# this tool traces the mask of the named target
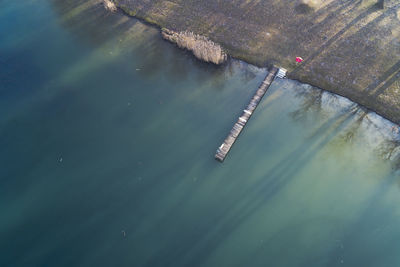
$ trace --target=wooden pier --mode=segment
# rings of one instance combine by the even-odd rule
[[[283,78],[282,74],[282,70],[277,68],[273,67],[267,75],[252,98],[250,102],[247,106],[243,111],[242,115],[240,116],[221,146],[217,150],[216,155],[215,153],[215,158],[221,162],[223,162],[226,156],[230,150],[232,146],[250,118],[254,111],[255,110],[271,84],[277,74],[281,74],[279,76]]]

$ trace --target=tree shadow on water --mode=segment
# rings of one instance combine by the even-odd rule
[[[185,259],[181,262],[186,266],[200,266],[206,262],[208,258],[227,238],[253,215],[259,211],[267,202],[282,190],[309,161],[313,159],[322,148],[342,129],[349,123],[353,114],[350,113],[346,114],[342,114],[328,121],[310,135],[309,140],[300,145],[290,154],[265,173],[264,178],[255,184],[244,190],[234,198],[239,200],[230,207],[223,210],[218,216],[210,220],[210,227],[205,235],[199,237],[195,245],[188,247],[181,247],[180,252],[176,254],[173,258],[178,259]],[[154,266],[154,260],[145,266]],[[173,266],[172,260],[165,266]],[[262,162],[256,164],[262,164]]]
[[[80,40],[96,47],[101,45],[110,40],[115,38],[128,31],[128,29],[138,22],[137,20],[129,19],[120,12],[112,13],[106,10],[105,9],[101,0],[72,0],[68,1],[58,0],[48,0],[53,10],[58,16],[59,23]]]
[[[308,116],[311,112],[317,114],[321,114],[322,106],[322,98],[323,92],[324,91],[316,89],[318,90],[306,91],[296,91],[296,97],[304,97],[302,102],[299,108],[289,113],[290,117],[295,121],[302,121],[306,120]]]
[[[341,139],[346,143],[353,141],[354,138],[357,134],[365,118],[368,114],[369,113],[365,110],[358,107],[359,111],[360,109],[360,114],[358,114],[358,118],[346,129],[344,131],[339,137]]]
[[[395,171],[400,170],[400,137],[396,139],[393,139],[385,138],[378,148],[378,152],[381,157],[382,158],[386,160],[390,160],[392,164],[392,169]]]
[[[391,189],[393,185],[400,182],[400,179],[394,175],[390,174],[382,179],[379,184],[362,205],[362,211],[355,221],[349,224],[341,236],[342,238],[337,240],[339,245],[330,252],[327,261],[327,266],[337,266],[340,261],[346,262],[350,266],[366,266],[367,261],[369,266],[379,266],[383,262],[373,254],[365,253],[365,250],[359,248],[361,244],[366,242],[368,237],[379,229],[385,222],[386,214],[391,212],[389,210],[378,208],[384,198],[386,193]],[[351,258],[354,262],[354,257],[362,261],[362,263],[350,262]]]
[[[354,103],[349,110],[355,115],[354,120],[349,125],[349,127],[345,128],[334,142],[335,145],[351,144],[355,139],[360,138],[361,130],[368,131],[362,127],[367,126],[371,126],[373,127],[372,131],[378,133],[382,141],[379,143],[374,143],[375,147],[375,150],[381,159],[386,160],[390,160],[394,170],[398,170],[400,167],[400,160],[398,155],[400,148],[400,129],[396,126],[392,126],[391,133],[387,134],[387,130],[386,128],[376,124],[369,116],[370,112],[369,110]],[[326,93],[321,90],[307,89],[296,91],[296,97],[302,98],[302,101],[298,109],[290,113],[290,115],[294,121],[305,121],[310,115],[315,113],[319,115],[324,113],[323,93]],[[393,72],[392,70],[397,68],[397,64],[387,72],[386,76],[390,77]],[[332,95],[334,101],[338,99],[336,95]]]

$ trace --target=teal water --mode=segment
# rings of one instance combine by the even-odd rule
[[[0,219],[0,266],[332,266],[400,266],[400,205],[399,138],[391,123],[345,99],[290,80],[276,80],[223,164],[213,160],[214,154],[267,72],[235,60],[220,69],[198,62],[190,55],[161,40],[157,30],[120,14],[107,14],[97,1],[61,0],[0,0]]]

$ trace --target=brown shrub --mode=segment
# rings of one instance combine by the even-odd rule
[[[109,0],[103,0],[103,4],[105,9],[112,12],[118,11],[117,10],[116,4],[113,1]]]
[[[213,42],[206,37],[189,32],[175,32],[167,29],[163,29],[162,34],[163,38],[178,45],[178,47],[189,50],[199,59],[203,61],[213,63],[218,65],[224,63],[227,59],[227,55],[219,44]]]

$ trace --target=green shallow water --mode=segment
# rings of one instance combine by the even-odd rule
[[[27,0],[15,1],[3,0],[0,18],[0,266],[385,266],[400,266],[400,206],[399,139],[389,122],[364,110],[347,100],[294,81],[276,79],[223,165],[213,159],[214,154],[267,72],[237,61],[220,68],[197,62],[192,56],[161,40],[157,30],[120,14],[108,15],[96,1]]]

